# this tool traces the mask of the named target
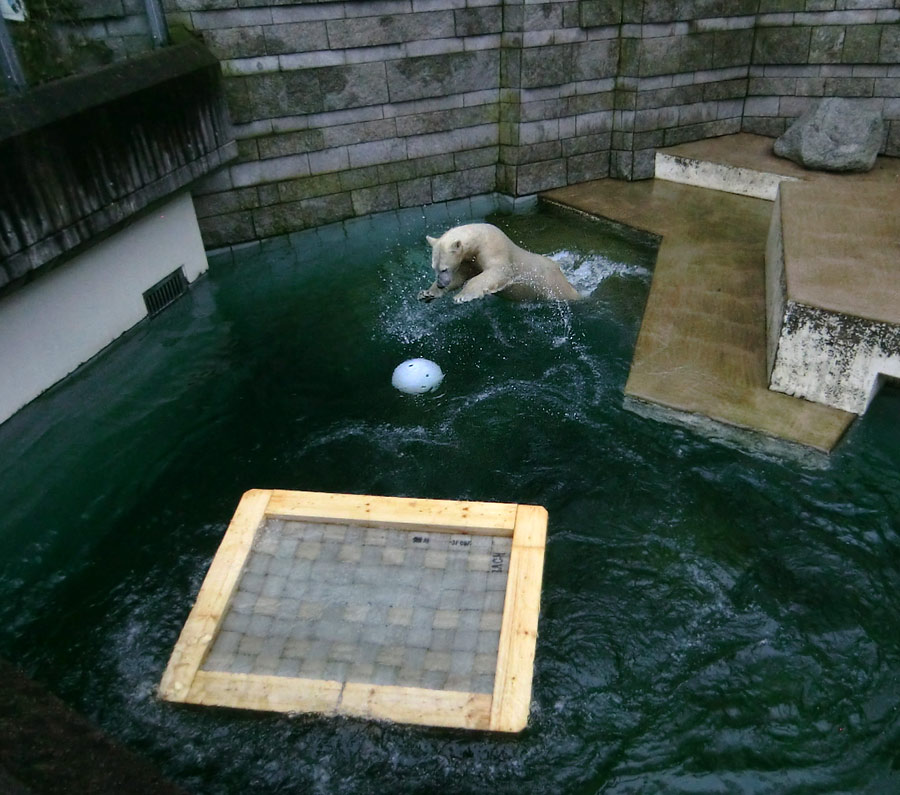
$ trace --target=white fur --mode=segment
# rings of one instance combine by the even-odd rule
[[[526,251],[515,244],[497,227],[483,222],[453,227],[439,238],[425,237],[432,248],[432,267],[437,278],[430,287],[419,294],[421,300],[429,301],[438,298],[455,289],[460,288],[453,300],[458,303],[474,300],[489,294],[498,294],[514,300],[577,300],[580,296],[567,280],[557,264],[546,257]]]

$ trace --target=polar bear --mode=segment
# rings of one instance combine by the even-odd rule
[[[429,288],[420,292],[418,298],[424,301],[434,300],[457,288],[461,288],[453,299],[456,304],[481,298],[489,294],[496,294],[515,300],[549,299],[554,300],[575,300],[581,297],[567,280],[557,264],[546,257],[526,251],[515,244],[498,227],[485,223],[473,223],[455,227],[445,232],[440,238],[425,236],[432,249],[432,267],[437,278]]]

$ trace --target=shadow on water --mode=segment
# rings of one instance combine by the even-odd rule
[[[585,219],[543,213],[490,218],[523,246],[553,255],[588,298],[572,305],[507,303],[493,298],[464,305],[414,300],[430,279],[424,233],[441,233],[421,218],[384,232],[375,219],[352,241],[333,228],[264,244],[213,260],[210,274],[183,299],[1,427],[0,650],[131,747],[145,752],[185,788],[202,793],[351,792],[889,792],[900,786],[900,474],[900,392],[887,389],[824,467],[812,468],[769,452],[755,452],[624,410],[623,388],[652,273],[654,250],[610,236]],[[178,633],[240,495],[251,486],[540,503],[549,509],[550,521],[530,727],[519,737],[507,737],[303,716],[263,715],[162,704],[153,694]],[[447,375],[437,394],[410,398],[390,388],[392,367],[411,355],[435,359]]]

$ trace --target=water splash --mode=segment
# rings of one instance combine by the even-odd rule
[[[607,279],[614,276],[629,277],[649,281],[652,274],[648,268],[638,264],[621,262],[594,252],[585,253],[566,249],[562,249],[546,255],[557,263],[569,281],[582,296],[589,296]]]

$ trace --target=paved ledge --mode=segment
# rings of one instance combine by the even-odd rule
[[[855,418],[853,414],[768,390],[766,356],[764,259],[772,204],[767,201],[658,180],[631,182],[600,180],[542,193],[541,199],[646,231],[662,237],[652,285],[625,390],[626,397],[688,415],[704,417],[741,429],[751,430],[826,452],[831,450]]]
[[[681,145],[657,152],[657,179],[641,183],[596,182],[550,191],[541,198],[662,236],[654,278],[625,391],[627,397],[688,414],[706,417],[739,428],[750,429],[826,452],[832,449],[857,414],[863,413],[885,378],[900,378],[900,178],[900,159],[881,157],[867,174],[839,174],[809,171],[773,154],[771,137],[738,134]]]

